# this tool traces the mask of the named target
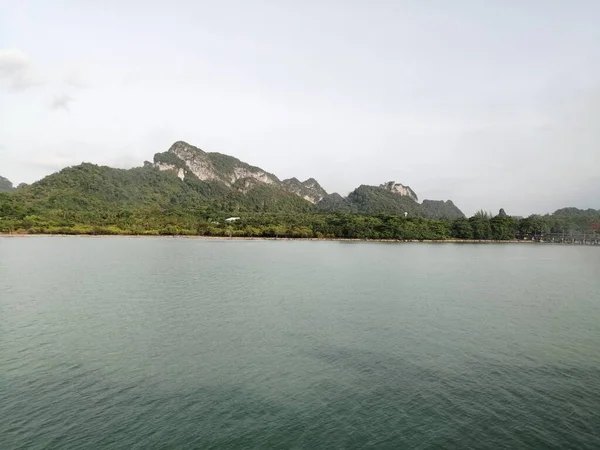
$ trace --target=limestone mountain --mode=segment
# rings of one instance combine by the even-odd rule
[[[403,215],[406,213],[411,216],[421,216],[421,209],[419,204],[411,196],[405,195],[401,195],[384,187],[376,186],[361,185],[349,194],[347,199],[354,207],[357,212],[367,214],[380,214]]]
[[[289,179],[283,180],[282,185],[289,191],[297,195],[314,204],[319,202],[328,195],[328,194],[313,177],[302,182],[295,178],[291,178]]]
[[[409,187],[393,181],[389,181],[380,185],[379,187],[392,193],[397,194],[401,196],[406,196],[410,198],[416,202],[418,202],[418,198],[415,192]]]
[[[154,166],[162,171],[175,172],[180,179],[191,177],[201,181],[218,181],[231,187],[239,180],[246,178],[252,179],[267,184],[282,184],[276,176],[260,169],[243,162],[234,157],[214,152],[209,153],[182,141],[178,141],[166,152],[154,155]]]
[[[194,179],[198,181],[221,183],[236,192],[247,196],[260,187],[264,192],[264,185],[271,186],[273,191],[285,191],[316,205],[318,210],[325,212],[355,212],[367,214],[386,214],[419,216],[434,218],[451,218],[464,217],[463,213],[451,202],[427,200],[419,205],[417,194],[410,187],[393,181],[389,181],[378,186],[369,186],[363,185],[356,189],[345,199],[337,193],[329,195],[313,177],[301,182],[296,178],[281,180],[273,174],[233,157],[219,153],[206,152],[183,141],[178,141],[166,152],[154,155],[154,168],[175,174],[182,180]]]
[[[416,194],[410,187],[392,181],[376,186],[361,185],[344,198],[335,193],[327,196],[317,204],[318,209],[324,212],[355,212],[365,214],[382,214],[415,216],[436,219],[453,219],[465,216],[451,201],[424,200],[420,205]]]
[[[435,219],[455,219],[465,217],[464,213],[450,200],[445,201],[441,200],[430,200],[424,199],[421,205],[424,217]]]
[[[192,178],[201,181],[217,181],[233,189],[246,194],[260,183],[276,187],[296,195],[313,204],[321,200],[327,193],[313,177],[303,182],[295,178],[280,181],[276,176],[260,168],[247,164],[232,156],[214,152],[207,152],[182,141],[178,141],[166,152],[154,155],[154,166],[160,170],[174,173],[182,180]]]
[[[0,177],[0,192],[6,192],[14,190],[13,184],[8,179],[1,176]]]
[[[216,180],[202,181],[194,177],[187,177],[183,180],[175,174],[159,169],[151,164],[126,170],[84,163],[80,165],[66,168],[15,192],[23,200],[37,209],[44,210],[60,209],[66,211],[88,212],[101,211],[107,214],[121,214],[128,210],[141,208],[158,212],[170,209],[211,211],[232,213],[247,212],[275,212],[298,213],[310,211],[313,205],[294,194],[271,185],[248,178],[240,179],[230,186]]]
[[[356,207],[348,198],[344,197],[337,193],[333,193],[325,196],[316,206],[318,211],[326,213],[349,213],[356,212]]]
[[[313,177],[301,182],[296,178],[281,180],[274,174],[225,154],[205,151],[179,140],[165,152],[155,154],[152,162],[145,162],[144,166],[126,170],[84,163],[78,166],[66,168],[31,185],[23,187],[10,194],[32,206],[32,211],[58,210],[89,214],[100,211],[110,214],[123,214],[128,210],[142,208],[149,211],[167,211],[173,208],[186,211],[201,211],[205,213],[240,214],[244,212],[297,214],[311,212],[407,215],[414,217],[443,218],[464,217],[452,202],[425,200],[421,205],[416,194],[410,187],[391,181],[378,186],[361,185],[345,198],[337,194],[328,194]],[[6,179],[3,185],[7,189],[13,186]]]
[[[573,216],[578,217],[585,216],[589,217],[600,216],[600,209],[596,210],[591,208],[585,210],[573,207],[566,207],[555,211],[553,214],[556,216]]]

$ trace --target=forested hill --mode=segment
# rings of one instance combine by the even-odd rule
[[[274,174],[228,155],[205,151],[179,140],[165,152],[154,155],[153,162],[146,162],[143,167],[126,170],[84,163],[78,166],[68,167],[37,182],[16,190],[12,201],[34,216],[45,217],[51,214],[84,214],[91,218],[96,214],[126,214],[140,209],[159,211],[176,208],[182,211],[207,211],[214,215],[239,215],[243,213],[284,213],[289,214],[329,212],[338,213],[347,212],[450,219],[465,216],[452,202],[424,200],[420,205],[413,190],[398,183],[390,182],[377,186],[360,186],[347,197],[327,193],[313,177],[301,182],[296,178],[281,180]]]
[[[183,180],[171,174],[150,166],[125,170],[85,163],[78,166],[70,167],[16,191],[12,195],[18,203],[41,215],[57,210],[89,214],[125,214],[139,210],[153,210],[158,212],[173,208],[192,211],[200,209],[231,213],[237,213],[241,211],[266,212],[304,212],[312,209],[312,204],[293,194],[262,183],[255,184],[248,180],[242,180],[231,187],[215,180],[201,181],[190,177]]]
[[[556,239],[567,242],[577,239],[598,239],[600,230],[600,211],[565,208],[545,216],[534,215],[521,219],[509,216],[502,210],[496,215],[480,212],[468,219],[449,201],[425,201],[419,204],[413,191],[393,183],[394,189],[377,186],[360,186],[347,197],[326,193],[315,180],[300,181],[295,179],[282,181],[262,170],[218,155],[217,162],[220,179],[198,158],[192,166],[205,180],[188,174],[183,167],[160,168],[154,163],[128,170],[109,168],[86,163],[65,169],[30,185],[21,185],[18,189],[0,193],[0,233],[13,233],[175,235],[179,234],[221,236],[388,239]],[[313,204],[306,196],[323,197]],[[233,221],[227,220],[231,215],[239,218]]]
[[[0,177],[0,192],[6,192],[11,191],[14,189],[13,186],[12,181],[11,183],[8,179],[1,176]]]
[[[183,181],[190,179],[203,182],[217,182],[246,195],[259,185],[272,187],[275,191],[292,193],[315,205],[315,211],[338,212],[350,211],[369,214],[382,214],[403,215],[407,213],[418,217],[439,218],[449,218],[464,217],[461,211],[451,202],[425,200],[422,205],[418,203],[418,197],[410,187],[391,181],[378,186],[360,186],[345,199],[337,194],[329,195],[313,177],[302,182],[295,177],[281,181],[277,176],[258,167],[248,164],[228,155],[208,152],[178,140],[167,152],[155,154],[153,166],[163,171],[172,173]]]
[[[207,152],[179,140],[167,152],[155,154],[153,162],[147,162],[141,167],[125,170],[85,163],[64,169],[30,185],[20,185],[16,190],[5,177],[0,180],[0,233],[133,234],[178,234],[231,236],[392,239],[547,239],[574,240],[597,239],[600,232],[600,211],[591,209],[564,208],[545,216],[534,215],[522,219],[509,216],[502,209],[496,216],[482,211],[467,219],[451,200],[424,200],[419,204],[417,193],[407,186],[391,181],[375,186],[361,185],[345,197],[335,193],[329,194],[313,177],[303,181],[296,178],[281,180],[274,174],[224,154]]]
[[[318,209],[325,212],[352,212],[370,215],[385,214],[399,216],[421,217],[433,219],[453,219],[465,216],[450,200],[444,201],[424,200],[422,204],[417,202],[412,195],[402,195],[379,186],[372,186],[362,185],[349,194],[345,199],[336,195],[326,197],[316,205]]]
[[[564,216],[579,217],[583,216],[592,217],[596,217],[600,216],[600,209],[596,210],[591,208],[584,210],[572,207],[564,208],[555,211],[554,214],[556,216]]]

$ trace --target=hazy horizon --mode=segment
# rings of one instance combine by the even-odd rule
[[[327,191],[346,194],[361,184],[377,185],[390,180],[411,186],[421,199],[451,200],[468,215],[479,209],[495,211],[501,208],[514,215],[552,212],[560,207],[600,208],[600,27],[600,2],[582,0],[571,2],[511,1],[403,2],[322,1],[290,2],[190,2],[89,1],[84,4],[67,0],[53,2],[0,0],[0,174],[15,183],[30,183],[64,167],[85,162],[125,168],[137,166],[181,139],[206,151],[226,153],[284,178],[315,178]]]

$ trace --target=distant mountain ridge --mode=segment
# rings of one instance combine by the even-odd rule
[[[410,187],[391,181],[375,186],[361,185],[344,198],[337,193],[329,194],[313,177],[301,182],[298,178],[280,179],[275,175],[259,167],[251,165],[232,156],[214,152],[208,152],[182,141],[177,141],[165,152],[155,154],[152,162],[146,161],[142,167],[126,170],[94,165],[88,163],[66,168],[31,185],[20,188],[16,191],[34,202],[39,202],[47,207],[74,210],[92,210],[118,207],[125,208],[137,207],[154,208],[178,207],[190,209],[203,208],[234,213],[253,212],[301,213],[310,212],[377,214],[445,219],[452,219],[465,216],[451,201],[425,200],[419,204],[417,195]]]
[[[6,178],[0,176],[0,192],[6,192],[14,190],[14,187],[11,181],[10,181]]]
[[[288,179],[282,181],[285,188],[289,191],[297,195],[314,204],[319,202],[328,194],[313,177],[301,182],[296,177]]]
[[[258,167],[247,164],[234,157],[219,153],[209,153],[182,141],[178,141],[172,145],[168,152],[158,153],[154,156],[154,166],[160,170],[175,173],[182,181],[187,177],[192,177],[200,181],[218,181],[229,187],[236,186],[242,190],[247,190],[257,182],[276,186],[301,197],[307,201],[314,204],[321,200],[328,193],[312,178],[302,182],[295,178],[280,181],[278,177]]]
[[[568,207],[566,208],[562,208],[555,211],[552,215],[559,216],[584,216],[593,217],[600,216],[600,209],[596,210],[591,208],[585,210],[573,207]]]
[[[455,206],[450,200],[446,201],[424,200],[422,205],[415,200],[416,194],[410,189],[393,182],[389,182],[379,186],[362,185],[350,193],[347,198],[328,196],[316,206],[324,212],[354,212],[371,215],[384,214],[402,216],[414,216],[435,219],[452,219],[465,217],[462,211]],[[393,188],[398,185],[405,189]]]
[[[172,145],[168,152],[154,154],[154,166],[163,171],[176,171],[179,178],[183,179],[188,175],[202,181],[219,181],[230,187],[237,181],[244,178],[252,178],[266,184],[280,183],[276,176],[239,160],[231,156],[218,153],[209,153],[182,141],[178,141]]]
[[[418,203],[418,196],[411,188],[400,183],[389,181],[378,186],[361,186],[344,198],[336,194],[328,194],[314,178],[310,178],[303,182],[295,178],[286,179],[282,181],[275,175],[255,166],[250,165],[236,158],[219,153],[206,152],[183,141],[177,141],[167,152],[155,154],[153,166],[160,170],[175,174],[182,180],[190,177],[200,181],[218,181],[231,188],[237,189],[246,195],[258,183],[270,185],[296,195],[309,202],[316,205],[317,209],[326,212],[357,212],[375,214],[413,215],[434,218],[451,218],[464,217],[463,213],[450,201],[425,200],[422,205]]]

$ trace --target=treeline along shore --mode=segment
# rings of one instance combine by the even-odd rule
[[[515,218],[502,213],[494,215],[480,211],[469,218],[432,220],[419,217],[403,217],[388,215],[330,214],[245,214],[230,217],[226,214],[200,210],[195,211],[172,209],[149,211],[126,210],[110,212],[55,212],[43,216],[29,215],[18,217],[7,215],[6,210],[0,210],[0,232],[4,235],[83,235],[98,236],[113,235],[136,236],[192,236],[230,238],[261,238],[276,239],[401,241],[406,242],[426,241],[431,242],[532,242],[599,243],[600,231],[597,226],[600,218],[594,216],[572,215],[535,215],[525,218]]]
[[[563,208],[551,214],[514,217],[501,210],[496,214],[481,210],[468,218],[451,200],[418,200],[418,196],[410,187],[391,181],[378,186],[360,185],[346,196],[326,192],[313,177],[303,181],[293,178],[282,180],[271,173],[227,155],[205,151],[179,140],[168,151],[154,155],[154,162],[145,162],[143,166],[125,170],[86,163],[63,169],[29,185],[14,186],[8,179],[0,177],[0,234],[173,236],[197,236],[231,238],[345,239],[395,241],[440,241],[449,242],[527,241],[596,243],[600,233],[600,210]]]

